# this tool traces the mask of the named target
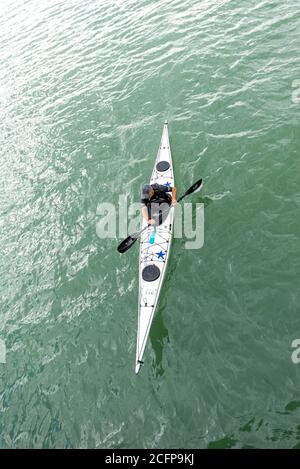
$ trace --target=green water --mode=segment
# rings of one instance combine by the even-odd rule
[[[0,4],[0,299],[0,339],[6,343],[6,363],[0,363],[0,447],[198,448],[229,447],[300,447],[300,366],[291,362],[291,340],[300,338],[299,243],[300,166],[299,151],[300,99],[293,99],[293,82],[300,79],[300,1],[184,0],[69,0],[2,0]],[[192,201],[205,203],[205,241],[202,250],[184,250],[184,240],[175,240],[162,296],[145,355],[145,365],[138,376],[134,375],[138,284],[138,247],[120,257],[116,250],[119,239],[99,239],[96,233],[97,205],[104,201],[118,203],[119,192],[127,195],[130,202],[138,201],[140,185],[150,177],[165,117],[170,121],[170,138],[179,194],[200,177],[204,177],[204,188]]]

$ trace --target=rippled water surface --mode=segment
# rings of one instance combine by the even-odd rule
[[[106,447],[122,448],[300,447],[300,364],[291,363],[292,340],[300,337],[299,154],[300,95],[296,88],[300,75],[300,1],[184,0],[69,0],[2,0],[0,4],[0,295],[0,339],[6,346],[6,363],[0,363],[0,447]],[[175,240],[157,315],[145,355],[145,364],[139,376],[134,375],[138,282],[138,251],[136,247],[122,257],[116,252],[117,239],[102,240],[96,235],[97,205],[104,201],[118,203],[119,193],[127,195],[130,202],[138,201],[140,184],[149,180],[165,117],[169,121],[176,182],[179,194],[202,175],[205,182],[202,192],[192,199],[205,204],[205,242],[202,250],[184,250],[184,240]]]

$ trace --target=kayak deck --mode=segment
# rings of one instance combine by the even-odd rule
[[[150,227],[142,233],[140,241],[139,270],[139,291],[138,314],[138,324],[136,354],[135,372],[138,373],[143,362],[143,357],[152,322],[154,317],[161,290],[166,269],[172,240],[174,209],[172,206],[162,224],[158,226],[154,229]],[[173,167],[169,139],[167,122],[165,122],[160,145],[151,177],[150,184],[157,183],[174,187],[174,182]],[[147,226],[146,220],[143,220],[143,228]]]

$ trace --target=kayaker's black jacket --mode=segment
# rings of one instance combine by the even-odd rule
[[[155,183],[150,185],[154,191],[154,195],[150,198],[152,199],[143,199],[142,197],[141,202],[142,206],[150,207],[149,206],[149,204],[154,203],[160,200],[164,200],[169,201],[169,196],[167,193],[172,191],[172,188],[166,185],[162,185]]]
[[[146,198],[141,198],[142,207],[147,207],[148,215],[148,219],[153,219],[157,225],[161,224],[167,216],[171,205],[171,195],[168,193],[172,191],[172,188],[167,185],[160,185],[156,183],[150,185],[153,189],[154,193],[150,200]]]
[[[160,185],[156,183],[151,185],[152,189],[153,187],[154,193],[150,200],[146,198],[141,198],[142,207],[147,207],[148,215],[148,219],[153,219],[157,225],[159,225],[164,221],[168,215],[170,208],[172,199],[170,194],[168,193],[172,191],[172,188],[167,185]]]

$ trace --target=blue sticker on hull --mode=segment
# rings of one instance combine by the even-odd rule
[[[158,253],[155,254],[158,256],[158,259],[164,259],[164,257],[166,253],[162,251],[161,251]]]

